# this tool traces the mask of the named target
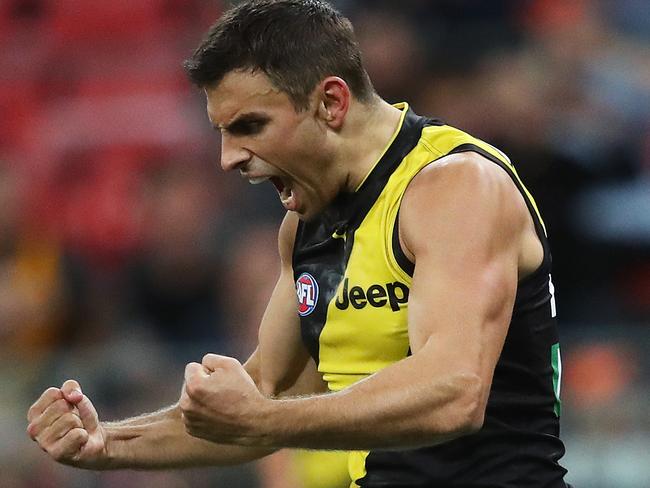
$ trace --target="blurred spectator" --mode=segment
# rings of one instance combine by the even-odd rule
[[[245,359],[252,353],[257,343],[257,335],[259,324],[280,272],[277,238],[277,227],[272,225],[247,226],[242,222],[242,227],[237,233],[237,237],[227,252],[228,270],[222,281],[228,304],[226,322],[231,331],[234,341],[240,348],[238,356]]]
[[[224,351],[227,331],[223,326],[222,309],[227,291],[222,278],[224,264],[215,234],[225,202],[220,196],[216,179],[207,177],[207,168],[192,162],[178,162],[154,169],[145,184],[144,243],[137,255],[130,263],[123,297],[128,303],[126,318],[131,323],[137,323],[154,331],[157,337],[174,348],[179,362],[196,360],[209,351]],[[191,345],[196,345],[200,350],[183,351]]]
[[[12,351],[25,359],[43,354],[58,345],[64,318],[64,286],[62,272],[61,249],[47,233],[39,233],[27,211],[27,196],[24,176],[6,163],[0,162],[0,341],[3,350]]]

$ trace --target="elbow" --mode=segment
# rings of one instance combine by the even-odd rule
[[[479,376],[472,374],[458,376],[457,387],[458,394],[455,401],[451,402],[451,408],[457,412],[457,413],[451,417],[456,421],[452,422],[450,434],[460,436],[472,434],[477,432],[483,427],[488,393],[483,381]]]
[[[463,374],[455,378],[450,389],[452,394],[449,401],[443,410],[443,416],[439,417],[438,430],[437,434],[451,439],[476,433],[483,427],[487,400],[487,389],[479,376],[472,374]]]
[[[453,439],[473,434],[481,430],[484,423],[484,409],[476,408],[455,415],[453,421],[446,425],[441,434],[449,439]]]
[[[454,427],[453,431],[449,433],[458,437],[475,433],[482,429],[484,422],[485,411],[484,407],[478,406],[466,412],[466,413]]]

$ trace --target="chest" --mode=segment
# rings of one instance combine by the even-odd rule
[[[293,263],[303,340],[331,389],[338,390],[361,379],[406,356],[409,348],[407,315],[408,311],[409,283],[392,270],[390,255],[390,213],[380,199],[357,228],[336,232],[322,226],[305,226],[299,231]]]

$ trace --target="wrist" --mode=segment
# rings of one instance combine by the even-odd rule
[[[138,441],[142,436],[142,429],[138,426],[134,426],[105,423],[99,425],[102,440],[101,447],[96,453],[93,460],[95,470],[108,470],[132,467],[135,461],[134,455],[137,450],[133,443]]]
[[[309,448],[314,436],[318,436],[320,425],[318,421],[322,417],[317,411],[326,412],[321,408],[328,397],[324,396],[268,400],[260,412],[262,420],[261,425],[264,445],[268,447],[283,448],[287,447],[292,448],[304,447]]]
[[[99,449],[93,462],[92,469],[99,470],[105,470],[114,469],[119,466],[114,465],[116,457],[114,452],[115,444],[110,434],[110,430],[106,425],[99,423],[98,430],[103,441],[103,446]]]
[[[255,422],[253,438],[253,443],[259,446],[266,447],[284,447],[283,441],[286,441],[287,419],[285,415],[286,407],[286,400],[270,399],[265,399],[257,410]]]

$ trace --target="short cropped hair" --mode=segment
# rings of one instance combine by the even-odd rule
[[[210,29],[201,44],[183,65],[191,81],[200,88],[210,88],[218,85],[225,75],[234,70],[260,71],[267,75],[275,87],[288,95],[297,110],[307,109],[309,100],[309,95],[321,80],[328,76],[337,76],[346,81],[354,97],[361,102],[369,102],[374,94],[374,89],[362,63],[360,51],[350,22],[330,5],[320,0],[255,0],[245,2],[226,12]]]

